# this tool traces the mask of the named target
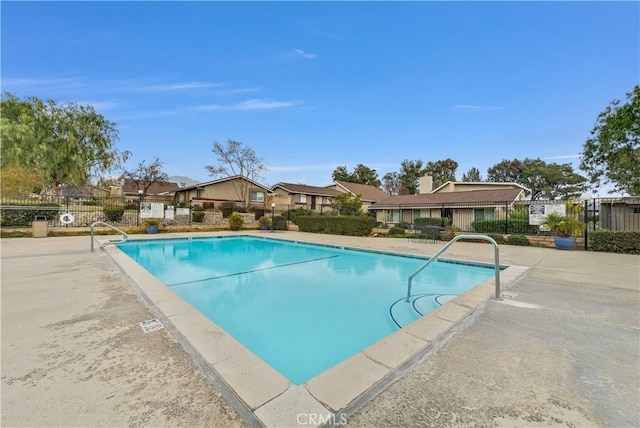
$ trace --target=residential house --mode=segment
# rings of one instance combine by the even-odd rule
[[[375,186],[341,181],[335,181],[334,183],[325,187],[334,189],[340,192],[347,193],[353,196],[360,196],[362,200],[362,208],[363,212],[367,212],[372,204],[380,200],[385,199],[390,196]]]
[[[333,197],[341,192],[332,188],[311,186],[300,184],[285,183],[281,182],[272,187],[273,202],[279,211],[284,209],[301,208],[305,208],[320,212],[326,212],[331,209]]]
[[[616,231],[640,231],[640,196],[624,197],[600,200],[599,205],[599,224],[604,229]]]
[[[146,186],[142,183],[138,184],[129,178],[121,178],[116,181],[116,184],[111,186],[109,192],[111,196],[123,197],[129,200],[136,201],[141,197],[141,191],[144,191]],[[144,196],[150,200],[171,202],[173,200],[175,192],[179,187],[176,183],[168,182],[153,182],[148,188]]]
[[[524,200],[528,189],[516,183],[490,183],[448,182],[432,190],[432,177],[425,176],[420,179],[420,194],[408,195],[389,196],[371,205],[370,210],[375,212],[377,221],[389,224],[396,224],[400,222],[413,223],[416,218],[427,217],[448,217],[451,224],[465,231],[471,231],[473,221],[482,220],[505,219],[508,211],[515,202]]]
[[[259,183],[241,175],[233,176],[183,187],[176,190],[175,195],[176,202],[187,202],[205,204],[209,207],[213,208],[217,208],[222,204],[231,202],[244,207],[257,207],[264,209],[267,202],[267,197],[270,193],[271,189]]]

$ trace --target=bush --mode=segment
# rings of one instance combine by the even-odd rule
[[[195,210],[195,207],[192,211],[192,221],[198,223],[202,223],[204,220],[205,214],[204,210]]]
[[[192,206],[192,211],[205,211],[203,207],[201,205],[197,204]]]
[[[139,208],[137,204],[132,202],[128,202],[124,207],[125,210],[138,210],[138,208]]]
[[[313,216],[302,216],[298,218],[298,222],[299,230],[304,232],[319,233],[354,236],[369,236],[375,223],[375,219],[369,216],[323,216],[315,215]]]
[[[124,215],[125,209],[124,207],[104,207],[103,212],[107,220],[108,221],[113,222],[117,222],[121,221]]]
[[[530,242],[526,236],[518,234],[513,234],[515,235],[511,235],[507,238],[507,242],[509,245],[524,246],[529,246]]]
[[[487,234],[492,233],[508,233],[512,234],[535,235],[538,233],[539,227],[536,225],[529,225],[527,220],[509,220],[508,222],[504,220],[478,220],[471,223],[474,232]]]
[[[617,253],[636,254],[640,254],[640,232],[612,231],[593,231],[588,235],[589,248],[590,250]]]
[[[82,200],[81,205],[86,206],[97,206],[100,204],[98,200],[96,199],[89,199],[85,200]]]
[[[403,235],[405,232],[405,228],[399,227],[391,227],[393,228],[389,229],[389,235]]]
[[[487,235],[495,240],[497,244],[506,244],[507,242],[507,241],[502,234],[491,233]]]
[[[395,226],[402,229],[403,229],[403,231],[409,228],[409,224],[405,222],[400,222]]]
[[[57,219],[60,212],[60,205],[51,203],[30,203],[32,204],[25,205],[24,208],[14,208],[8,209],[5,207],[0,207],[0,224],[5,227],[31,226],[36,216],[45,216],[49,221]]]
[[[244,221],[243,217],[236,213],[234,213],[228,217],[229,225],[231,230],[236,231],[242,229],[243,225],[244,225]]]
[[[438,226],[446,229],[449,225],[449,217],[421,217],[415,219],[414,222],[415,226]]]
[[[443,239],[447,241],[449,241],[455,237],[457,233],[461,233],[461,229],[455,226],[449,226],[445,231],[443,235]]]
[[[317,213],[313,210],[305,208],[293,208],[295,209],[290,209],[287,214],[292,223],[297,225],[298,223],[298,218],[304,216],[312,216],[316,214]]]

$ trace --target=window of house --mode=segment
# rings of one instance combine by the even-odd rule
[[[250,196],[250,200],[253,202],[264,202],[265,197],[265,193],[262,191],[251,191]]]
[[[474,220],[476,221],[489,220],[494,220],[494,210],[491,208],[482,208],[478,209],[474,209]]]
[[[386,222],[387,223],[399,223],[400,221],[400,210],[385,210]]]
[[[296,194],[295,197],[295,202],[298,203],[306,203],[306,195],[304,194]]]

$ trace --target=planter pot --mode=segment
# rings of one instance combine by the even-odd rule
[[[570,250],[574,249],[576,240],[575,237],[554,237],[555,247],[560,250]]]
[[[158,231],[158,226],[156,225],[149,225],[148,227],[147,225],[146,232],[149,234],[156,234]]]

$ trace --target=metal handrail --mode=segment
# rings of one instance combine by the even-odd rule
[[[91,224],[91,252],[94,252],[94,227],[99,224],[106,226],[119,233],[123,235],[123,239],[120,241],[109,241],[104,243],[99,247],[103,250],[106,245],[119,243],[126,242],[128,239],[128,235],[123,231],[109,224],[102,221],[97,221]]]
[[[409,276],[408,281],[407,296],[405,301],[409,302],[411,294],[411,287],[413,278],[435,260],[451,246],[451,245],[459,240],[466,239],[472,239],[476,240],[479,239],[487,241],[493,245],[494,249],[495,275],[495,300],[501,300],[500,283],[499,249],[496,241],[490,237],[485,235],[457,235],[437,252],[413,273]]]

